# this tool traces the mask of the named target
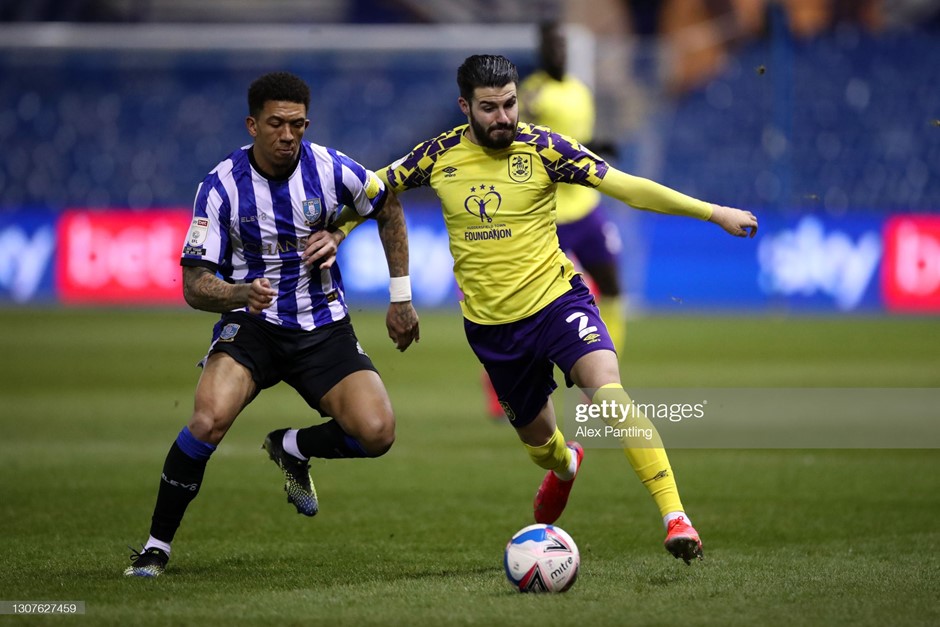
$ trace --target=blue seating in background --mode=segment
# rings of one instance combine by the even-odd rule
[[[286,69],[303,77],[312,86],[309,139],[344,151],[370,168],[379,168],[411,149],[416,143],[459,121],[453,73],[463,56],[443,52],[432,59],[416,53],[391,54],[377,59],[373,52],[352,58],[331,53],[297,55],[246,53],[126,53],[78,52],[69,54],[39,53],[24,57],[0,52],[0,110],[11,113],[0,118],[0,210],[25,207],[118,207],[141,208],[191,205],[198,181],[230,151],[251,141],[243,123],[247,113],[246,91],[250,81],[266,71]]]
[[[862,210],[940,211],[940,122],[940,38],[922,33],[897,33],[876,37],[848,29],[840,29],[816,40],[784,44],[782,50],[769,41],[757,42],[739,51],[722,74],[678,103],[674,115],[662,124],[666,155],[660,180],[699,197],[756,208],[795,211],[819,210],[834,213]]]
[[[0,52],[0,144],[0,210],[24,207],[150,207],[189,206],[198,181],[230,150],[251,141],[244,128],[246,85],[263,71],[286,68],[306,78],[313,89],[309,138],[340,149],[374,169],[403,154],[419,141],[463,120],[455,104],[454,70],[464,57],[461,52],[419,53],[201,53],[161,52],[107,53],[99,51],[18,53]],[[663,144],[663,161],[654,178],[697,197],[764,210],[833,212],[898,210],[937,211],[940,201],[940,38],[922,33],[894,33],[876,37],[842,27],[818,39],[781,45],[767,39],[738,50],[721,74],[652,121]]]

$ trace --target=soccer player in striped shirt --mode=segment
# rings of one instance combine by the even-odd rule
[[[632,402],[622,386],[615,347],[589,291],[559,246],[555,222],[556,187],[561,183],[588,186],[636,208],[713,222],[735,237],[754,236],[758,220],[749,212],[699,201],[649,180],[619,172],[573,139],[544,127],[519,122],[517,103],[518,70],[507,58],[493,55],[473,55],[458,68],[459,106],[469,122],[417,145],[410,153],[377,173],[396,192],[429,185],[440,197],[458,284],[463,294],[461,305],[468,341],[489,375],[506,414],[534,463],[547,470],[534,502],[535,522],[552,523],[562,514],[585,452],[577,442],[567,443],[557,425],[550,396],[556,386],[551,372],[556,364],[564,374],[567,384],[580,386],[596,402],[627,406]],[[666,528],[665,549],[687,563],[702,555],[702,544],[683,507],[666,453],[651,422],[638,412],[620,426],[655,434],[652,445],[643,438],[623,440],[627,459],[657,505]],[[361,219],[346,212],[341,219],[343,233],[350,231]]]
[[[314,516],[319,505],[309,471],[308,458],[362,458],[382,456],[393,444],[395,421],[388,395],[371,360],[359,344],[349,319],[340,270],[335,262],[336,240],[331,228],[339,209],[348,204],[360,217],[376,219],[391,275],[391,300],[386,321],[390,337],[402,351],[419,338],[417,315],[411,304],[406,230],[400,203],[377,176],[341,152],[303,140],[310,98],[309,88],[300,78],[288,73],[270,73],[259,78],[249,87],[247,129],[254,142],[231,153],[198,185],[193,219],[182,254],[184,296],[191,307],[220,314],[197,386],[193,414],[172,445],[165,460],[148,539],[140,553],[135,551],[124,575],[153,577],[164,573],[174,537],[186,509],[200,489],[207,461],[242,410],[263,390],[283,381],[294,388],[308,404],[330,420],[304,429],[281,428],[268,434],[262,446],[284,474],[287,497],[301,515]]]

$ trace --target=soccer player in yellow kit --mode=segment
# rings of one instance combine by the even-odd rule
[[[518,70],[507,58],[494,55],[473,55],[458,68],[459,106],[469,122],[421,143],[400,160],[376,172],[394,192],[430,185],[440,198],[454,262],[454,275],[463,294],[461,305],[468,341],[489,375],[509,419],[533,461],[547,471],[534,499],[535,522],[551,524],[562,514],[585,453],[578,442],[567,443],[557,425],[550,395],[556,387],[551,371],[557,364],[569,385],[576,384],[597,403],[631,403],[622,385],[614,344],[586,286],[560,248],[556,232],[556,191],[560,184],[576,184],[594,188],[633,207],[714,222],[730,234],[741,237],[756,234],[757,220],[752,213],[697,200],[653,182],[618,171],[571,138],[518,120],[517,98]],[[687,563],[703,554],[700,537],[685,513],[667,455],[656,435],[653,447],[644,440],[622,442],[627,459],[659,508],[667,533],[664,548]],[[656,430],[645,416],[636,415],[622,426]],[[359,220],[347,212],[338,227],[346,234]]]

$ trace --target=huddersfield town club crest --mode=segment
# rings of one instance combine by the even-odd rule
[[[312,198],[314,199],[303,200],[302,207],[306,225],[312,226],[318,223],[321,219],[323,213],[321,199],[319,198]]]
[[[532,172],[532,155],[528,154],[510,154],[508,164],[510,178],[514,181],[519,182],[524,182],[530,179]]]

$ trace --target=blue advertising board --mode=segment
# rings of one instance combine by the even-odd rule
[[[617,225],[624,244],[619,267],[630,307],[666,313],[721,312],[878,312],[898,309],[886,306],[884,279],[894,275],[886,271],[886,238],[890,238],[889,222],[904,217],[861,213],[834,217],[817,214],[760,216],[760,231],[754,239],[733,238],[711,223],[615,207],[607,211]],[[0,232],[0,304],[71,303],[56,278],[57,269],[66,267],[69,237],[67,213],[22,209],[5,213]],[[415,304],[420,307],[456,307],[460,294],[453,275],[448,239],[439,207],[431,201],[406,202],[411,262],[410,269]],[[374,222],[366,221],[340,245],[339,258],[348,299],[352,307],[384,307],[388,300],[388,268]],[[932,245],[919,247],[917,259],[924,268],[940,267],[940,259],[920,259],[926,255],[940,257],[940,239],[925,230],[918,238]],[[169,247],[160,258],[173,266],[178,255],[174,238],[160,244]],[[148,213],[134,212],[134,219],[148,221]],[[897,238],[893,248],[909,245]],[[132,292],[126,292],[129,304],[135,304]],[[897,250],[895,256],[906,260]]]
[[[620,230],[624,246],[619,265],[627,293],[645,309],[672,311],[695,310],[731,311],[790,310],[850,312],[879,310],[882,306],[879,284],[884,216],[863,215],[838,217],[805,215],[791,217],[761,216],[759,234],[753,239],[733,238],[715,225],[694,220],[625,209],[607,211]],[[432,204],[406,204],[411,256],[411,274],[417,306],[443,306],[456,303],[459,296],[452,274],[452,261],[439,209]],[[344,282],[353,302],[387,303],[387,269],[376,230],[366,224],[355,231],[341,246],[339,258],[344,272]]]
[[[646,214],[640,221],[640,239],[645,242],[645,281],[642,296],[648,308],[674,308],[679,305],[697,309],[751,310],[763,309],[855,311],[880,309],[879,271],[883,248],[882,239],[884,216],[859,215],[838,217],[811,215],[788,217],[761,215],[758,235],[753,239],[735,239],[714,225],[698,223],[692,220]],[[629,263],[630,254],[623,261]]]
[[[47,210],[24,210],[3,214],[3,222],[0,226],[0,302],[9,302],[20,304],[39,301],[53,301],[55,297],[54,278],[54,267],[56,244],[56,228],[57,214]]]

